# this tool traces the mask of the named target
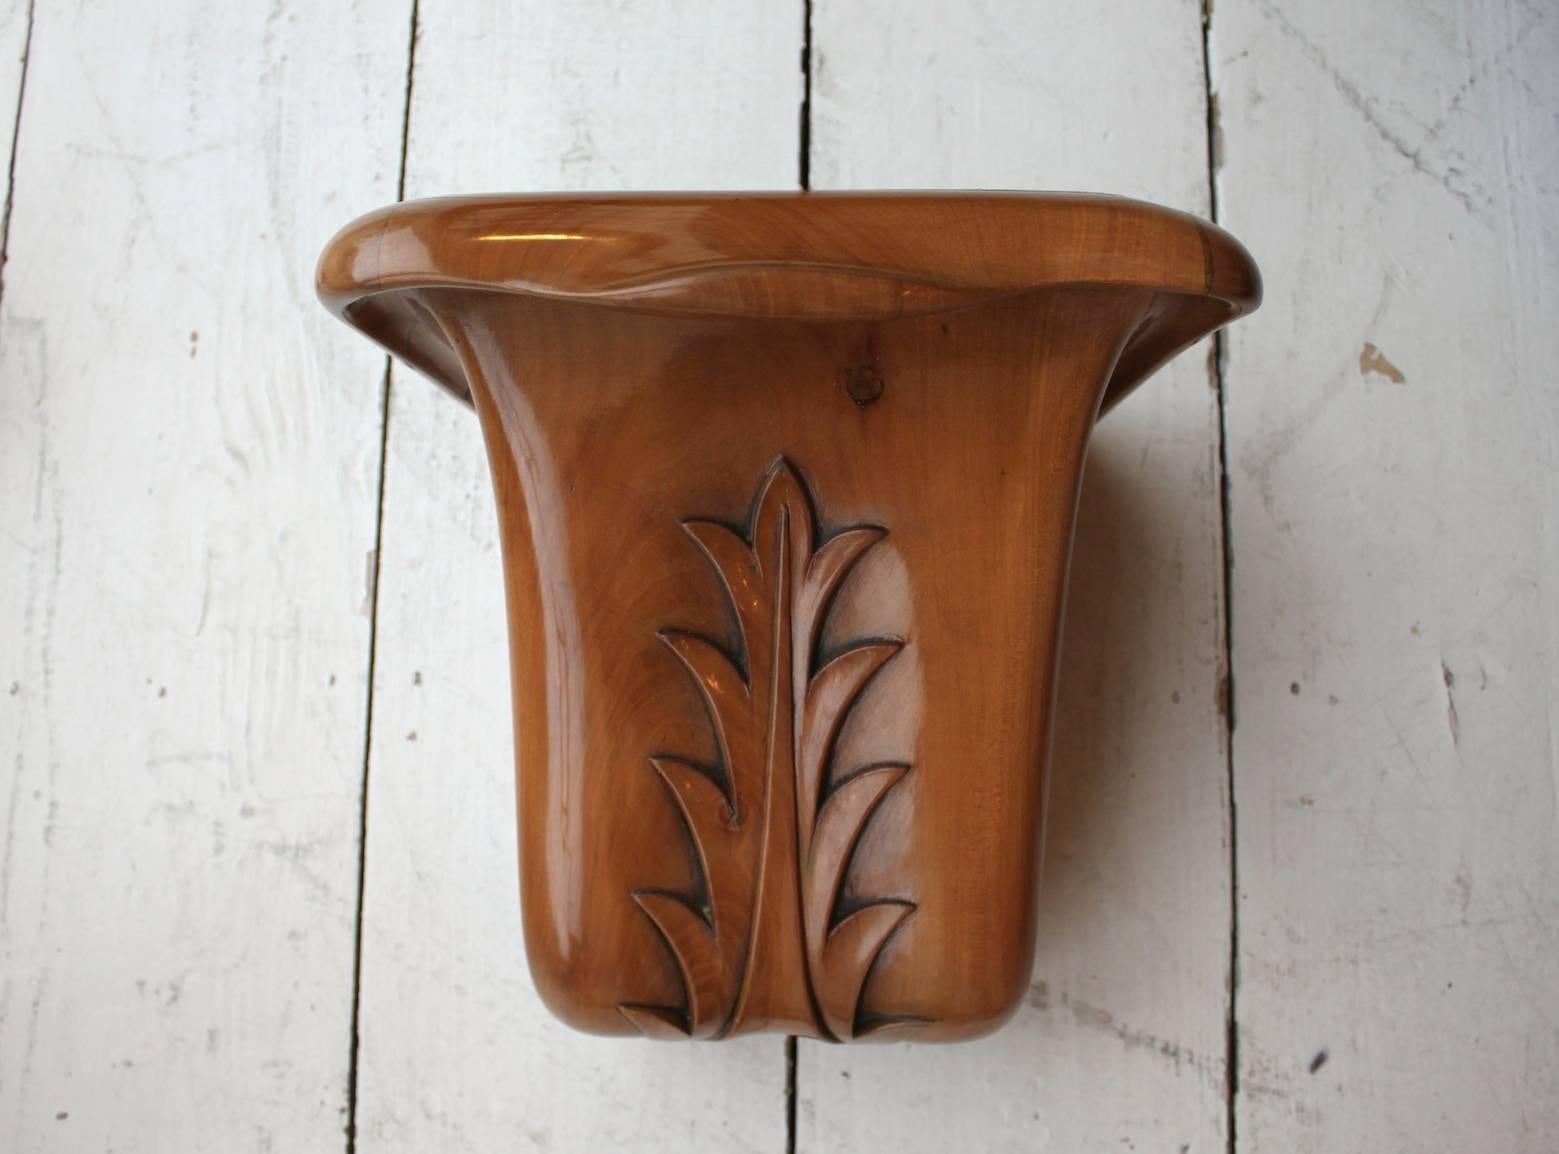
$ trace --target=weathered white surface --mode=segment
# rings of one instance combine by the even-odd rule
[[[525,968],[518,911],[509,683],[495,509],[475,416],[413,373],[395,370],[391,407],[370,786],[358,1145],[363,1152],[443,1150],[784,1150],[784,1043],[770,1038],[708,1047],[586,1038],[556,1023],[538,1001]],[[663,3],[628,5],[593,1],[564,5],[425,4],[414,75],[407,195],[493,190],[793,187],[796,174],[801,26],[798,9],[756,0],[710,6]]]
[[[1232,331],[1228,381],[1233,526],[1240,907],[1238,1140],[1246,1150],[1552,1151],[1559,1128],[1559,771],[1554,742],[1559,703],[1559,11],[1552,3],[1329,3],[1217,6],[1214,52],[1227,150],[1222,182],[1225,218],[1265,265],[1266,311]]]
[[[383,360],[324,315],[312,299],[312,261],[349,206],[393,196],[405,49],[402,4],[249,4],[67,5],[39,0],[32,43],[0,332],[0,1145],[15,1154],[43,1150],[195,1151],[338,1150],[344,1141],[368,622],[363,613],[363,558],[373,539],[379,434],[375,387]]]
[[[1224,1144],[1229,882],[1224,724],[1217,705],[1223,653],[1216,395],[1209,387],[1204,350],[1192,350],[1109,417],[1096,436],[1082,500],[1063,655],[1038,953],[1029,1002],[1000,1034],[951,1048],[800,1046],[798,1150],[1221,1150]],[[816,187],[916,186],[1101,189],[1140,196],[1205,214],[1208,199],[1200,20],[1196,3],[1079,5],[1008,0],[961,9],[956,21],[938,3],[850,4],[821,0],[814,12],[814,174]]]

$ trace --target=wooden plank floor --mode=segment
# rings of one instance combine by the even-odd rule
[[[856,1150],[1552,1151],[1559,1129],[1559,136],[1559,8],[1542,0],[943,2],[932,0],[367,0],[346,4],[0,0],[0,155],[7,163],[0,266],[0,1151]],[[1213,214],[1250,245],[1268,280],[1264,311],[1177,361],[1100,427],[1085,482],[1066,632],[1038,960],[1026,1005],[1002,1033],[967,1046],[657,1045],[584,1038],[551,1021],[530,988],[519,939],[506,653],[493,503],[472,415],[329,318],[312,300],[312,261],[336,225],[395,197],[499,189],[797,188],[1088,187]]]

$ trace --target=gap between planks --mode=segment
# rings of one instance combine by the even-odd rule
[[[1229,856],[1229,946],[1227,962],[1227,1007],[1225,1031],[1225,1117],[1227,1154],[1238,1154],[1237,1101],[1239,1083],[1238,1022],[1237,1016],[1239,943],[1238,832],[1234,751],[1235,701],[1232,636],[1232,536],[1225,375],[1225,343],[1222,329],[1212,334],[1208,365],[1209,382],[1216,395],[1218,419],[1218,459],[1221,539],[1222,653],[1223,674],[1218,692],[1224,740]],[[1223,158],[1219,102],[1213,78],[1213,0],[1201,0],[1201,22],[1209,215],[1215,224],[1220,223],[1219,174]]]
[[[4,299],[4,271],[9,255],[9,241],[15,185],[16,159],[25,100],[33,30],[35,0],[28,2],[18,85],[17,104],[12,126],[3,210],[0,214],[0,300]]]
[[[347,1097],[346,1154],[356,1154],[361,1031],[360,1026],[367,857],[369,782],[372,746],[379,611],[380,568],[382,552],[392,376],[392,359],[386,355],[379,393],[380,439],[376,492],[374,542],[370,570],[369,611],[369,633],[363,751],[360,779],[358,868],[355,915]],[[412,0],[408,25],[407,67],[404,89],[396,193],[397,202],[405,199],[409,137],[421,0]]]
[[[811,187],[811,152],[813,25],[813,0],[802,0],[803,32],[800,65],[802,77],[802,92],[799,114],[798,181],[801,192],[808,192]],[[798,1062],[799,1049],[797,1038],[787,1037],[785,1044],[785,1154],[795,1154],[797,1138]]]

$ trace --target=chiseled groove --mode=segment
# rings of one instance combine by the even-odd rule
[[[1208,371],[1217,401],[1221,552],[1222,558],[1221,592],[1223,604],[1222,637],[1223,684],[1218,688],[1224,704],[1221,714],[1224,733],[1226,787],[1228,798],[1229,858],[1229,948],[1227,960],[1228,994],[1225,1028],[1225,1117],[1227,1154],[1238,1154],[1237,1104],[1240,1082],[1237,1009],[1239,981],[1239,921],[1238,832],[1235,762],[1233,749],[1235,714],[1232,633],[1232,538],[1224,336],[1221,330],[1213,334]],[[1201,0],[1202,50],[1208,194],[1210,215],[1215,224],[1220,223],[1219,175],[1221,126],[1219,104],[1213,81],[1212,44],[1213,3],[1209,0]]]
[[[17,154],[20,142],[20,131],[27,86],[34,21],[34,0],[29,0],[27,9],[23,48],[20,65],[16,111],[12,126],[3,215],[0,215],[0,299],[4,298],[4,271],[8,258],[10,228],[14,201]]]
[[[346,1154],[356,1153],[361,1039],[360,1028],[366,882],[369,786],[373,731],[379,613],[379,597],[389,436],[392,358],[385,356],[379,399],[381,423],[376,498],[372,573],[369,606],[369,632],[363,752],[360,781],[358,869],[355,915],[347,1097]],[[398,202],[405,197],[420,0],[412,0],[408,25],[408,43],[396,192]]]

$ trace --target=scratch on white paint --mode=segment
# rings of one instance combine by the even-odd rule
[[[1372,342],[1365,342],[1359,356],[1359,370],[1361,375],[1376,374],[1396,384],[1406,383],[1406,377]]]

